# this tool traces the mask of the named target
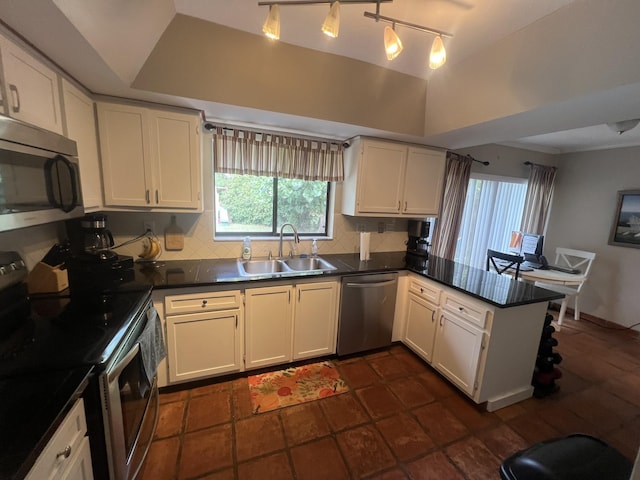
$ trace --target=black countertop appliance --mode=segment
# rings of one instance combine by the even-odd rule
[[[70,254],[66,264],[68,271],[71,295],[85,300],[90,297],[95,300],[95,296],[115,290],[122,284],[129,282],[134,279],[133,266],[133,257],[118,255],[112,248],[114,244],[113,236],[107,228],[106,215],[100,214],[90,214],[78,219],[74,219],[66,221],[66,228],[70,246]]]
[[[430,247],[429,241],[430,231],[430,221],[414,220],[409,220],[408,225],[407,256],[406,262],[409,266],[421,269],[422,268],[426,268]]]

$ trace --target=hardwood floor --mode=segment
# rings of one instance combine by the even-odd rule
[[[565,320],[562,330],[553,334],[560,344],[554,349],[563,356],[558,392],[541,399],[533,398],[491,413],[481,411],[437,373],[402,345],[395,345],[384,351],[336,362],[351,391],[345,394],[257,415],[252,414],[246,378],[238,378],[161,395],[160,418],[156,435],[141,475],[144,480],[181,479],[348,479],[353,478],[466,480],[499,479],[498,468],[503,458],[538,441],[577,432],[593,434],[609,443],[633,461],[640,444],[640,340],[634,331],[602,328],[586,321]]]

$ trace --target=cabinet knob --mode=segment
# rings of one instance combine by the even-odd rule
[[[423,293],[424,293],[424,288],[420,288],[420,292]]]
[[[70,445],[68,445],[63,451],[59,452],[56,456],[57,459],[61,457],[65,458],[65,459],[69,457],[71,454],[72,449]]]
[[[206,299],[202,301],[202,307],[204,308],[207,304],[207,300]]]

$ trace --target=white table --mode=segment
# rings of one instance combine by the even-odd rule
[[[550,284],[569,285],[578,285],[585,281],[587,277],[583,274],[572,274],[553,270],[549,270],[533,269],[535,270],[520,271],[520,278],[526,281],[535,282],[541,282]]]

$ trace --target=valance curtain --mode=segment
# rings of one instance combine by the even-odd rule
[[[521,225],[521,231],[530,233],[541,234],[543,233],[549,213],[554,186],[554,182],[557,170],[556,167],[535,164],[531,164],[531,168],[526,196]]]
[[[453,260],[456,248],[471,170],[473,157],[459,155],[452,152],[447,152],[447,160],[445,176],[445,185],[438,219],[432,241],[432,255]]]
[[[342,181],[344,178],[343,145],[328,141],[300,138],[275,134],[216,127],[213,137],[214,145],[214,172],[309,180],[328,181]]]

